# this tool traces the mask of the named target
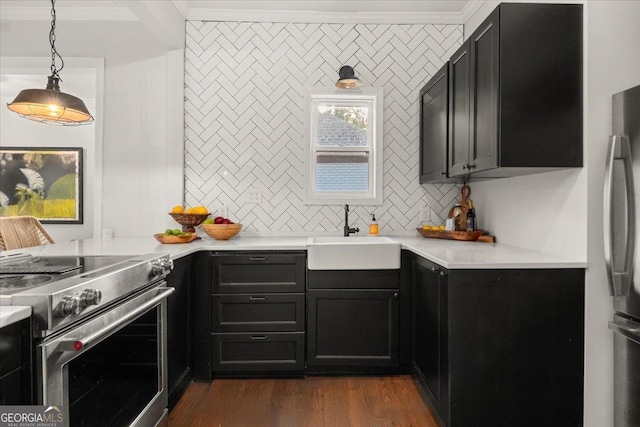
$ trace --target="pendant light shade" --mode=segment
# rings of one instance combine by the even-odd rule
[[[83,101],[75,96],[61,92],[59,88],[58,78],[52,75],[48,77],[48,83],[46,89],[25,89],[21,91],[11,103],[7,105],[8,108],[23,117],[31,120],[49,124],[60,125],[72,125],[89,124],[94,120]]]
[[[354,69],[350,66],[342,66],[339,71],[339,79],[334,86],[345,89],[356,88],[360,86],[361,82],[355,75]]]
[[[64,61],[55,48],[55,33],[56,23],[55,0],[51,0],[52,9],[51,13],[52,17],[51,28],[49,35],[52,59],[51,66],[51,72],[45,89],[26,89],[21,91],[13,101],[6,107],[23,117],[35,121],[48,124],[70,126],[92,123],[94,120],[83,101],[75,96],[61,92],[59,86],[60,78],[58,74],[64,66]],[[61,64],[60,68],[56,68],[56,57],[60,59]]]

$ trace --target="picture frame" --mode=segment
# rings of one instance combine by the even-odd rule
[[[37,217],[42,223],[57,224],[83,224],[83,148],[79,147],[0,147],[0,217],[27,215]]]

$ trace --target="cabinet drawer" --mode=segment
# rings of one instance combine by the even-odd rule
[[[399,286],[399,270],[309,270],[308,285],[308,289],[397,289]]]
[[[213,312],[212,321],[212,332],[287,332],[304,331],[305,319],[305,299],[304,294],[250,294],[246,295],[212,295],[212,308]]]
[[[305,353],[304,346],[305,336],[304,332],[295,332],[291,333],[270,333],[212,334],[212,368],[214,372],[235,372],[239,373],[250,372],[293,371],[300,371],[304,369]]]
[[[213,277],[213,286],[212,293],[217,294],[242,293],[267,293],[286,292],[290,293],[305,292],[306,253],[284,254],[266,253],[246,253],[223,255],[213,255],[212,259]]]

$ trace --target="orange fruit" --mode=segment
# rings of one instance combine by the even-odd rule
[[[177,205],[173,207],[171,211],[173,213],[179,214],[184,212],[184,207],[180,205]]]

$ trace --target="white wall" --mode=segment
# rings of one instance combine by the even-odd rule
[[[584,3],[585,81],[584,139],[585,167],[578,171],[564,171],[472,184],[474,199],[479,206],[481,226],[485,226],[498,236],[499,241],[523,247],[572,256],[579,259],[587,259],[589,264],[586,277],[585,366],[585,400],[584,417],[585,427],[607,427],[613,425],[613,374],[612,335],[606,326],[612,315],[612,301],[608,293],[603,258],[602,223],[602,196],[604,165],[608,136],[611,131],[611,94],[640,84],[640,39],[638,33],[640,18],[640,1],[589,1]],[[498,3],[487,1],[465,27],[465,36],[469,35]]]
[[[105,98],[105,124],[103,154],[103,183],[102,187],[103,207],[103,229],[112,229],[114,236],[148,236],[177,225],[168,214],[172,206],[183,203],[183,134],[182,81],[170,70],[182,69],[183,57],[179,50],[171,54],[107,68],[105,82],[105,92],[110,95]],[[168,81],[167,75],[173,76],[175,80]]]

